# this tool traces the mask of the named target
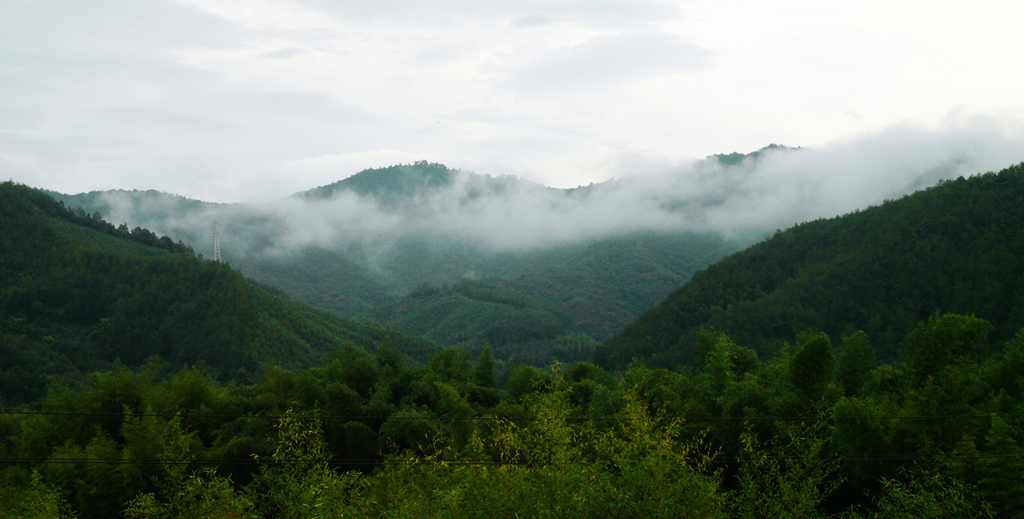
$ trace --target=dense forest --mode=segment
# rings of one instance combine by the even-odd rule
[[[157,359],[136,372],[122,367],[92,374],[81,388],[52,385],[46,397],[32,405],[0,413],[0,514],[12,517],[389,517],[963,517],[1018,517],[1024,509],[1022,430],[1024,333],[1017,334],[999,355],[978,363],[977,352],[988,349],[992,324],[976,317],[942,313],[928,318],[907,334],[904,360],[879,365],[869,336],[859,331],[834,346],[824,333],[799,334],[768,361],[721,333],[701,333],[697,368],[690,370],[649,369],[639,361],[617,376],[589,363],[555,364],[547,372],[523,366],[499,374],[488,349],[473,361],[464,350],[446,349],[423,366],[407,364],[394,346],[384,345],[372,354],[342,346],[319,367],[298,370],[268,369],[251,385],[223,384],[199,369],[170,371]]]
[[[1024,165],[1017,165],[998,172],[947,181],[897,200],[840,217],[801,224],[731,256],[701,272],[596,352],[595,362],[607,368],[624,368],[636,357],[648,359],[655,365],[670,367],[694,362],[693,352],[700,330],[710,328],[725,332],[762,355],[770,355],[796,334],[809,329],[825,331],[833,340],[862,329],[875,340],[881,359],[896,359],[902,338],[919,322],[938,312],[972,313],[993,323],[995,341],[1009,340],[1024,323]]]
[[[28,402],[44,395],[50,375],[78,381],[91,371],[105,368],[115,361],[137,368],[156,354],[175,367],[201,364],[224,380],[250,381],[263,362],[289,367],[310,366],[344,340],[371,350],[387,336],[406,353],[423,361],[439,349],[428,341],[361,323],[347,321],[276,296],[245,279],[227,265],[198,259],[189,247],[140,228],[127,232],[125,225],[119,229],[97,217],[68,209],[42,192],[10,182],[0,184],[0,364],[0,404]]]

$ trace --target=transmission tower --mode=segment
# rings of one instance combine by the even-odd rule
[[[218,222],[214,221],[214,244],[213,261],[217,262],[221,262],[221,258],[220,247],[219,239]]]

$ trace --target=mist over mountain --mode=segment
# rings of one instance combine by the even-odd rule
[[[397,240],[437,240],[490,253],[518,252],[587,241],[640,230],[671,231],[715,231],[746,240],[812,218],[835,216],[934,184],[939,179],[998,169],[1018,160],[1022,147],[1015,133],[986,122],[968,121],[934,130],[910,126],[898,127],[816,149],[773,146],[748,155],[734,153],[671,167],[637,163],[619,169],[638,172],[609,181],[573,189],[552,189],[520,178],[472,173],[425,162],[367,170],[334,183],[264,204],[210,204],[153,192],[101,192],[64,198],[73,203],[90,202],[110,221],[144,225],[192,244],[199,250],[212,251],[212,222],[221,220],[222,248],[239,258],[253,253],[288,255],[309,246],[358,251],[369,265],[387,255]]]
[[[409,333],[431,335],[430,323],[374,309],[399,301],[421,287],[450,288],[465,280],[486,281],[497,289],[518,291],[522,297],[542,300],[573,321],[557,334],[582,333],[600,341],[609,338],[700,270],[728,254],[796,223],[844,214],[930,186],[941,180],[1003,167],[1022,156],[1021,145],[1012,132],[983,121],[967,121],[938,130],[902,126],[816,149],[771,145],[751,153],[728,153],[672,167],[641,163],[622,167],[639,173],[571,189],[549,188],[519,177],[479,174],[425,161],[366,170],[340,180],[267,203],[212,204],[154,191],[112,191],[58,196],[68,204],[99,212],[110,222],[142,226],[192,245],[200,253],[211,256],[216,221],[223,258],[252,279],[279,287],[293,298],[346,317],[381,318]],[[492,337],[491,330],[446,335]],[[455,291],[437,302],[464,296]],[[412,308],[401,303],[391,309]],[[622,297],[608,297],[609,289]]]

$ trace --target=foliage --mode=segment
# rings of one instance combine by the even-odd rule
[[[1024,325],[1024,239],[1024,192],[1021,188],[1024,163],[1002,171],[948,181],[897,200],[839,217],[800,224],[730,257],[701,272],[596,352],[594,361],[607,368],[623,369],[633,358],[643,358],[665,368],[695,361],[691,356],[700,329],[709,327],[729,334],[739,342],[765,355],[775,353],[786,340],[808,329],[821,330],[834,339],[863,330],[872,341],[879,360],[894,361],[900,350],[900,341],[921,321],[937,313],[974,314],[992,324],[994,341],[1008,340]],[[993,352],[978,351],[983,358]]]
[[[639,361],[617,376],[589,363],[515,368],[504,389],[490,386],[485,357],[472,362],[465,349],[447,349],[422,366],[407,364],[392,345],[382,344],[373,357],[351,346],[341,346],[320,366],[306,369],[269,368],[254,385],[225,384],[197,369],[168,372],[166,363],[152,361],[139,372],[120,366],[92,375],[81,388],[55,387],[28,412],[15,409],[0,415],[0,458],[36,461],[2,466],[0,479],[13,487],[0,493],[0,510],[23,510],[37,501],[61,513],[84,517],[415,517],[680,517],[962,517],[1015,516],[1019,510],[1023,394],[1012,385],[999,386],[1020,363],[1020,336],[1002,354],[979,364],[967,352],[984,346],[985,321],[973,317],[943,314],[929,318],[907,335],[908,355],[890,364],[853,363],[864,384],[851,394],[846,391],[841,351],[848,348],[869,359],[869,340],[855,333],[836,351],[822,332],[802,333],[766,361],[720,332],[703,333],[696,370],[649,369]],[[913,350],[924,346],[943,353],[920,358]]]
[[[25,487],[8,484],[0,492],[0,517],[26,519],[68,519],[76,517],[69,509],[63,498],[55,488],[44,483],[38,470],[32,470],[30,477],[30,483]]]
[[[980,502],[964,487],[963,483],[936,473],[924,471],[913,476],[909,483],[894,479],[883,480],[884,493],[878,504],[878,512],[871,517],[880,519],[927,518],[975,518],[994,517],[989,507],[984,501]]]

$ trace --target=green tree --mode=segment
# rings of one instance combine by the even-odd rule
[[[963,482],[936,472],[919,471],[915,473],[904,471],[907,482],[891,479],[883,479],[883,492],[877,504],[877,511],[871,515],[871,519],[935,519],[956,518],[960,519],[989,518],[993,516],[991,508],[988,504],[970,492]]]
[[[491,351],[490,345],[485,345],[478,359],[473,371],[473,383],[480,387],[491,388],[496,387],[495,367],[494,360]]]
[[[191,474],[183,473],[178,480],[165,481],[161,493],[166,496],[166,501],[162,501],[153,493],[143,494],[129,502],[124,516],[129,519],[157,519],[171,517],[182,519],[254,519],[260,516],[255,513],[253,503],[234,487],[230,479],[219,476],[211,467]]]
[[[790,380],[800,393],[809,401],[817,400],[822,396],[827,386],[832,380],[835,367],[835,362],[833,350],[829,337],[823,332],[803,334],[798,338],[797,350],[791,361],[790,368]]]
[[[853,396],[859,393],[867,380],[869,372],[877,366],[876,354],[866,334],[861,330],[843,339],[836,355],[836,364],[837,378],[842,384],[846,396]]]
[[[39,471],[33,469],[28,487],[8,487],[0,492],[0,517],[24,519],[69,519],[77,517],[70,509],[57,488],[44,483]]]
[[[263,515],[286,519],[322,519],[348,517],[355,515],[351,505],[358,500],[360,475],[356,472],[340,475],[326,464],[330,455],[325,441],[321,422],[317,417],[299,416],[290,408],[277,422],[277,447],[272,457],[250,489]]]
[[[907,357],[907,365],[914,379],[920,381],[929,376],[933,376],[950,364],[956,362],[963,362],[973,359],[975,350],[986,347],[988,334],[993,326],[985,320],[976,317],[953,314],[932,315],[927,322],[918,325],[907,337],[903,345],[904,353]]]
[[[986,437],[984,454],[979,458],[978,469],[980,479],[977,485],[999,516],[1005,518],[1017,518],[1024,517],[1024,480],[1020,479],[1024,471],[1024,452],[1014,438],[1012,429],[1000,416],[993,416],[991,426]]]
[[[823,419],[808,423],[793,423],[783,428],[770,445],[763,444],[751,430],[742,435],[742,461],[737,474],[737,487],[731,494],[734,517],[771,519],[783,517],[796,517],[809,518],[825,516],[824,504],[840,482],[833,476],[839,468],[837,463],[828,457],[827,425]]]

